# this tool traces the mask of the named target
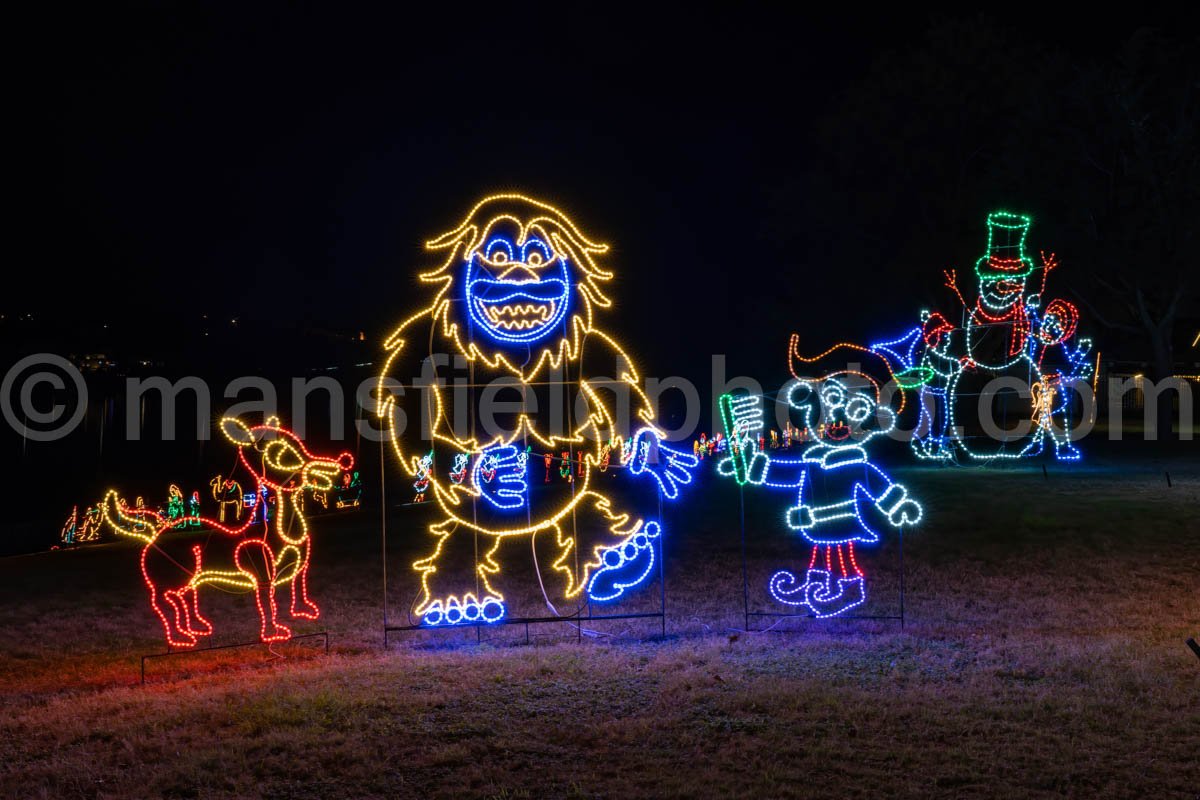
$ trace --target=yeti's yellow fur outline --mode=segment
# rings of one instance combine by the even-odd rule
[[[594,326],[594,308],[611,308],[612,303],[599,285],[614,275],[598,266],[594,257],[608,253],[608,244],[593,242],[558,208],[522,194],[499,192],[479,201],[456,228],[426,242],[426,251],[445,253],[442,266],[419,275],[420,282],[437,286],[431,304],[410,316],[384,341],[387,356],[377,384],[378,414],[386,420],[391,444],[405,472],[414,478],[426,447],[407,454],[397,428],[396,400],[386,393],[387,377],[409,340],[420,341],[414,328],[426,321],[431,352],[436,334],[469,361],[508,373],[525,385],[540,373],[578,363],[587,337],[597,338],[610,348],[624,368],[615,380],[631,389],[641,424],[658,430],[650,403],[640,384],[640,376],[626,352],[611,336]],[[468,592],[461,597],[432,598],[427,581],[435,571],[445,542],[459,525],[493,537],[495,541],[477,562],[477,577],[486,595],[503,601],[503,595],[493,587],[489,578],[501,572],[495,554],[501,542],[508,537],[553,532],[558,553],[550,568],[564,576],[568,600],[580,595],[592,570],[602,565],[601,552],[613,543],[596,545],[578,583],[568,562],[574,547],[574,538],[565,534],[560,522],[587,499],[608,524],[614,540],[627,540],[641,531],[644,521],[612,510],[608,497],[588,487],[592,468],[600,464],[604,443],[616,430],[615,412],[598,394],[598,386],[581,375],[577,382],[590,407],[587,419],[566,436],[543,435],[526,415],[521,413],[511,435],[481,442],[474,438],[458,439],[448,423],[441,391],[434,385],[427,394],[433,398],[429,428],[434,440],[475,458],[487,448],[510,443],[526,434],[551,453],[567,446],[584,446],[581,456],[585,468],[573,496],[556,511],[527,525],[497,530],[476,524],[465,512],[480,493],[467,483],[446,482],[436,473],[430,479],[433,495],[446,518],[428,528],[438,539],[434,552],[411,565],[421,576],[422,594],[414,610],[420,616],[434,599],[463,603],[480,600]],[[450,312],[452,293],[465,260],[476,254],[491,232],[500,223],[513,224],[519,232],[516,244],[520,246],[533,231],[552,246],[555,257],[566,256],[574,272],[573,290],[578,304],[566,321],[567,332],[532,354],[525,368],[512,362],[507,353],[466,337]]]

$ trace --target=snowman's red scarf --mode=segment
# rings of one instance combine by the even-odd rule
[[[1016,356],[1025,350],[1030,330],[1030,323],[1025,307],[1019,300],[1015,302],[1004,312],[997,314],[991,313],[985,309],[982,303],[982,298],[978,298],[974,313],[989,324],[1008,324],[1010,328],[1010,334],[1008,356]]]

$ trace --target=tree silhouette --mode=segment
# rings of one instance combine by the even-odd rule
[[[885,265],[887,273],[924,283],[931,305],[944,304],[936,277],[945,266],[963,266],[979,252],[985,213],[999,207],[1034,214],[1033,247],[1056,251],[1065,267],[1053,280],[1065,280],[1090,317],[1136,346],[1156,379],[1172,375],[1175,325],[1195,305],[1196,227],[1200,217],[1200,155],[1196,91],[1199,75],[1196,44],[1159,31],[1139,30],[1115,53],[1084,58],[1021,35],[982,16],[933,24],[924,39],[880,55],[871,68],[819,122],[813,152],[806,153],[782,179],[771,235],[781,241],[815,232],[847,263]],[[1170,419],[1170,395],[1160,398],[1160,419]],[[795,231],[785,220],[807,219],[807,231]]]

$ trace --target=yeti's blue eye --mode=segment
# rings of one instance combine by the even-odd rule
[[[530,238],[523,244],[521,255],[522,262],[528,265],[535,266],[549,262],[551,259],[551,252],[549,247],[541,240],[537,238]]]
[[[486,259],[495,263],[505,263],[513,260],[514,254],[512,245],[505,239],[497,237],[490,240],[487,244],[484,251],[484,255]]]

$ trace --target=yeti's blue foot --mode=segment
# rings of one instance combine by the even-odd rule
[[[655,565],[655,540],[661,535],[661,528],[657,522],[647,522],[642,531],[631,536],[619,545],[601,551],[601,565],[593,574],[587,585],[587,594],[592,601],[601,602],[613,601],[623,596],[627,590],[637,586],[649,577]]]
[[[485,597],[483,601],[479,601],[469,593],[461,601],[456,597],[452,597],[445,601],[439,600],[432,601],[426,608],[422,616],[422,624],[430,627],[497,622],[505,616],[506,610],[503,602],[495,597]]]

